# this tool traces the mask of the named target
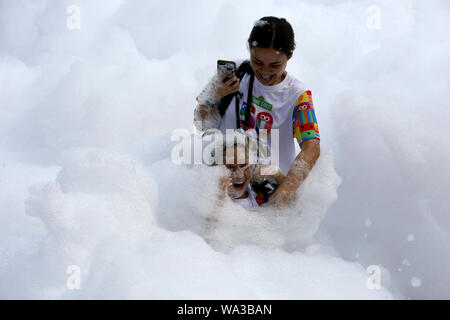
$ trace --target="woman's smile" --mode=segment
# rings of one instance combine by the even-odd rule
[[[274,82],[275,78],[276,75],[274,74],[264,75],[258,72],[256,73],[257,77],[260,82],[265,85],[268,85]]]
[[[269,86],[275,85],[283,81],[286,74],[285,70],[288,59],[285,54],[281,54],[276,50],[272,48],[261,48],[255,47],[251,49],[251,61],[252,67],[255,73],[256,78],[264,85]]]

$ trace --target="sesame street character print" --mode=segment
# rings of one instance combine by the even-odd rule
[[[273,124],[273,118],[271,114],[267,112],[261,112],[257,114],[256,121],[256,126],[257,130],[264,129],[266,129],[268,135],[270,134],[270,130]]]
[[[252,105],[250,109],[250,121],[249,126],[246,126],[245,123],[245,116],[247,107],[247,103],[244,101],[240,109],[239,115],[240,121],[240,127],[244,129],[245,130],[251,129],[255,127],[255,120],[254,116],[255,112],[256,111],[254,106]]]
[[[302,93],[298,99],[294,108],[293,113],[292,119],[293,127],[293,135],[297,140],[299,144],[304,141],[310,139],[320,139],[317,121],[315,114],[312,98],[311,91],[308,90]]]

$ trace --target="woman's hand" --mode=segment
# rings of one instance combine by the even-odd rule
[[[295,159],[287,175],[283,178],[282,182],[276,191],[272,195],[270,198],[270,203],[276,207],[281,207],[287,204],[290,198],[296,194],[296,191],[300,185],[306,178],[320,155],[320,141],[316,139],[310,139],[301,143],[301,151]]]
[[[269,204],[277,208],[281,208],[286,206],[287,205],[292,193],[281,186],[273,193],[273,194],[269,196]]]
[[[239,90],[240,82],[237,76],[236,75],[224,83],[223,80],[233,71],[228,71],[224,76],[216,85],[216,91],[217,95],[220,99],[230,94],[238,91]]]

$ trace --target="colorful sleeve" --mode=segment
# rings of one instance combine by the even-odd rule
[[[312,98],[311,91],[308,90],[302,93],[298,99],[295,105],[293,112],[292,120],[293,126],[293,135],[297,140],[299,144],[304,141],[310,139],[320,139],[317,121],[315,114]]]

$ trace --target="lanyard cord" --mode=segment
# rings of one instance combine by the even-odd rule
[[[244,129],[245,128],[249,129],[250,125],[250,117],[253,93],[253,89],[254,79],[255,76],[253,72],[251,74],[250,72],[250,77],[248,90],[247,103],[245,111]],[[238,92],[235,96],[236,119],[236,128],[238,129],[241,127],[240,122],[240,113],[239,106],[240,102],[239,99],[243,96],[242,93]]]
[[[250,126],[250,115],[252,103],[254,78],[255,76],[253,72],[252,72],[250,76],[249,86],[248,91],[247,101],[247,105],[245,117],[245,126],[248,127]]]
[[[238,92],[235,96],[235,103],[236,121],[236,128],[239,129],[240,127],[240,115],[239,106],[240,102],[239,100],[242,95],[242,93]]]

